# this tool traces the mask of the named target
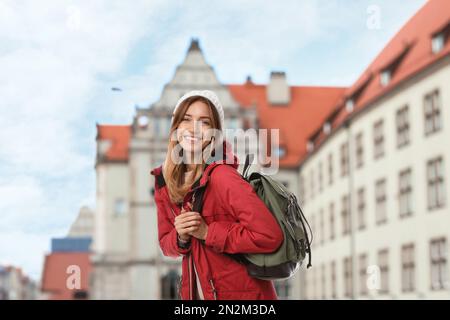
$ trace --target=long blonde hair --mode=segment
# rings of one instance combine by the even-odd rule
[[[171,156],[175,149],[179,143],[175,137],[175,132],[183,119],[190,105],[197,101],[203,101],[209,108],[209,114],[211,118],[211,125],[212,129],[222,130],[220,123],[219,116],[216,109],[208,99],[200,96],[194,96],[188,98],[182,102],[175,112],[170,130],[168,146],[166,158],[163,167],[163,173],[171,201],[175,203],[181,203],[192,185],[201,175],[203,171],[205,163],[205,159],[202,157],[201,163],[195,165],[192,176],[184,181],[184,176],[187,170],[186,164],[182,161],[180,164],[174,163]],[[202,149],[204,150],[209,147],[212,153],[214,153],[214,145],[212,141]]]

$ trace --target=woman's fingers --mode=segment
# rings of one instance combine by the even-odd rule
[[[200,225],[200,221],[194,220],[195,221],[190,221],[182,223],[178,225],[178,228],[182,229],[193,226],[196,226]]]
[[[188,213],[181,215],[177,216],[175,219],[175,225],[179,223],[182,223],[193,220],[198,220],[200,219],[200,215],[198,213],[194,212],[188,212]]]
[[[184,228],[177,229],[177,233],[181,235],[187,235],[189,234],[190,236],[190,233],[196,231],[199,227],[197,224],[196,226],[192,226]]]

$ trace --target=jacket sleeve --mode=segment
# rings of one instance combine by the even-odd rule
[[[231,214],[235,216],[237,222],[221,221],[214,221],[209,224],[207,236],[204,243],[214,248],[217,252],[234,253],[267,253],[275,251],[282,243],[284,238],[283,233],[276,219],[256,193],[251,185],[243,179],[236,169],[228,165],[221,165],[211,173],[210,182],[211,193],[221,202],[223,208],[227,210]]]
[[[155,187],[155,202],[157,207],[158,227],[158,235],[160,247],[164,255],[171,257],[176,257],[187,254],[191,249],[191,244],[188,248],[184,249],[178,246],[177,237],[177,232],[173,224],[169,218],[168,214],[173,214],[168,205],[164,202],[165,200],[161,197],[160,190],[156,190],[156,185]]]

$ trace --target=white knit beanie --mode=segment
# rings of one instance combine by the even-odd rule
[[[183,101],[190,97],[196,96],[200,96],[208,99],[213,105],[216,109],[219,116],[222,131],[223,130],[225,130],[224,123],[224,113],[223,108],[220,102],[218,97],[213,91],[207,90],[194,90],[188,92],[181,97],[178,101],[173,112],[173,116],[175,114],[177,109]],[[172,116],[172,124],[174,118]]]

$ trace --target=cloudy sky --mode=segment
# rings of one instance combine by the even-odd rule
[[[21,267],[36,280],[40,278],[44,254],[50,250],[50,238],[65,236],[80,207],[85,204],[95,209],[95,123],[128,124],[131,120],[135,105],[146,106],[158,98],[164,84],[170,80],[175,68],[183,59],[191,38],[197,37],[208,61],[214,68],[222,83],[242,83],[249,74],[256,83],[266,83],[271,70],[286,70],[289,83],[293,85],[350,85],[404,23],[424,4],[425,0],[367,1],[345,0],[246,1],[242,0],[212,1],[162,1],[158,0],[116,1],[97,0],[75,1],[50,1],[0,0],[0,264],[11,264]],[[110,91],[113,86],[122,87],[122,92]]]

